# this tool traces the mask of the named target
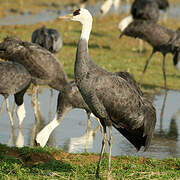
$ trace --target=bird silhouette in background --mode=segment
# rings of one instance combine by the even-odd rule
[[[8,98],[8,96],[13,95],[14,95],[15,102],[17,105],[17,114],[19,122],[19,128],[23,127],[22,126],[23,119],[25,118],[25,113],[24,102],[23,98],[26,91],[30,85],[31,83],[31,76],[29,72],[20,64],[15,62],[8,62],[0,61],[0,73],[1,71],[0,80],[0,94],[4,96],[6,103],[7,111],[10,119],[11,125],[13,128],[14,126],[14,121],[13,116],[10,110]]]
[[[63,44],[62,39],[62,38],[59,31],[55,29],[49,28],[45,28],[47,27],[43,26],[35,30],[32,34],[32,43],[34,43],[38,44],[43,47],[49,51],[54,54],[58,53],[61,49]]]
[[[75,82],[84,100],[87,104],[89,108],[96,117],[98,117],[103,128],[103,138],[101,151],[99,160],[96,171],[96,177],[99,178],[99,173],[103,155],[107,141],[106,132],[106,127],[110,128],[109,129],[109,150],[108,177],[110,177],[111,167],[112,141],[112,126],[114,127],[135,146],[138,151],[144,145],[146,151],[150,145],[156,121],[156,113],[155,109],[152,105],[146,98],[139,94],[138,90],[127,81],[114,73],[109,72],[96,65],[90,58],[88,50],[88,43],[90,34],[92,27],[92,17],[88,10],[82,8],[75,11],[71,14],[58,18],[64,19],[68,19],[74,21],[79,21],[82,25],[82,30],[77,48],[76,58],[74,70],[75,78]]]
[[[132,4],[130,12],[132,14],[122,19],[119,24],[118,27],[119,28],[121,32],[134,20],[150,20],[155,23],[157,23],[159,19],[159,10],[167,11],[167,9],[169,6],[169,4],[167,0],[135,0]],[[139,41],[139,52],[142,52],[143,50],[143,42],[141,38]]]
[[[162,68],[164,80],[164,87],[166,90],[166,79],[165,62],[165,58],[167,53],[171,53],[174,57],[173,58],[174,66],[180,71],[179,53],[180,49],[179,50],[180,44],[180,33],[179,29],[176,31],[174,31],[151,21],[139,20],[135,20],[127,26],[121,34],[120,37],[124,35],[132,37],[137,38],[137,37],[145,41],[150,44],[153,48],[152,52],[148,59],[147,58],[146,63],[140,80],[140,84],[142,83],[144,75],[148,65],[151,58],[155,52],[160,52],[163,56],[163,61]]]
[[[59,53],[62,47],[63,43],[61,35],[59,31],[55,29],[49,28],[45,28],[47,27],[43,26],[35,30],[32,34],[31,40],[33,44],[34,43],[38,44],[42,47],[46,49],[52,53],[55,54]],[[51,100],[52,102],[53,93],[53,89],[50,89],[51,93]]]

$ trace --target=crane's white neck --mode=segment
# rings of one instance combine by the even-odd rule
[[[90,34],[92,27],[92,21],[84,23],[82,25],[82,30],[81,34],[80,39],[85,40],[88,42],[89,40]]]

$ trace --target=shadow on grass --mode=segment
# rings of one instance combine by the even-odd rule
[[[32,175],[36,172],[38,175],[43,170],[45,174],[49,172],[58,171],[56,172],[68,173],[72,172],[73,169],[69,162],[64,162],[60,160],[56,160],[53,155],[48,151],[51,151],[47,148],[33,147],[35,148],[25,147],[21,148],[13,147],[9,147],[5,145],[1,144],[0,143],[0,148],[1,146],[3,152],[0,153],[0,166],[3,173],[5,174],[10,172],[15,173],[21,169],[22,168],[26,169],[28,173],[29,171],[33,174]],[[15,163],[17,168],[12,171],[12,167],[14,166]]]
[[[65,172],[69,173],[72,172],[73,168],[72,167],[69,163],[58,160],[53,159],[55,160],[50,160],[45,163],[40,163],[36,165],[34,165],[30,168],[38,168],[40,170],[46,170],[51,172],[54,171],[61,172]]]

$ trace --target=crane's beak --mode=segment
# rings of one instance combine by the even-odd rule
[[[65,20],[71,20],[73,18],[73,14],[68,14],[68,15],[56,17],[58,18],[55,19],[60,20],[58,19]]]

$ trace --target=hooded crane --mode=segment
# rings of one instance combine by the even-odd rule
[[[88,10],[81,8],[66,16],[59,18],[64,19],[69,19],[73,21],[79,21],[82,25],[82,30],[79,42],[77,47],[77,51],[74,71],[75,77],[75,82],[84,100],[87,104],[89,108],[96,117],[98,117],[103,128],[103,137],[101,152],[99,160],[96,171],[96,177],[99,178],[100,167],[103,155],[107,141],[106,134],[106,127],[109,127],[109,132],[110,136],[109,143],[109,154],[108,173],[108,177],[110,177],[111,162],[112,146],[112,126],[114,127],[135,146],[138,151],[144,145],[146,151],[150,145],[150,144],[155,126],[156,118],[156,114],[155,109],[152,105],[147,99],[140,95],[138,91],[129,82],[115,74],[107,71],[96,65],[90,58],[88,51],[88,43],[90,34],[92,27],[92,17]]]
[[[38,44],[48,50],[52,53],[54,54],[58,53],[61,49],[63,44],[61,35],[60,34],[58,30],[50,28],[45,28],[47,27],[43,26],[35,30],[32,34],[32,43],[34,43]]]
[[[0,44],[0,58],[11,61],[17,62],[21,64],[28,70],[31,75],[32,79],[32,82],[35,86],[35,91],[34,95],[36,95],[38,85],[49,85],[50,87],[59,91],[63,89],[64,85],[68,84],[67,77],[67,76],[59,60],[51,53],[49,51],[34,43],[23,41],[15,37],[6,37]],[[36,109],[37,111],[37,101],[34,100],[38,98],[33,97],[33,101],[35,109],[35,115],[37,114]]]
[[[63,44],[61,35],[58,30],[50,28],[45,28],[47,27],[43,26],[35,30],[32,34],[31,40],[33,44],[34,43],[38,44],[42,47],[43,47],[49,51],[54,54],[58,53],[61,49]],[[51,97],[53,97],[53,91],[51,88]]]
[[[22,123],[25,116],[25,110],[23,101],[23,97],[26,91],[30,85],[31,81],[31,76],[30,74],[22,65],[15,62],[8,62],[0,61],[0,74],[1,72],[0,79],[0,94],[4,96],[6,103],[7,111],[13,128],[14,124],[12,113],[11,115],[8,99],[8,96],[13,95],[14,95],[15,101],[18,107],[17,108],[17,114],[19,122],[19,128],[23,127],[22,126]]]
[[[88,122],[90,122],[90,119],[91,111],[85,102],[80,93],[74,81],[70,82],[72,83],[67,84],[59,94],[58,97],[57,104],[57,108],[55,118],[48,124],[37,134],[36,139],[36,144],[39,146],[44,147],[46,144],[49,138],[49,137],[56,127],[59,126],[62,121],[68,112],[74,108],[78,108],[83,109],[85,110],[88,116]],[[136,82],[132,76],[129,73],[125,72],[116,72],[115,74],[121,77],[125,80],[129,82],[138,92],[141,96],[142,94],[142,93]],[[99,121],[96,117],[93,118],[95,118]]]
[[[159,18],[159,10],[163,10],[166,11],[169,6],[168,1],[164,0],[136,0],[132,3],[131,10],[131,15],[128,16],[121,20],[118,26],[121,32],[134,20],[138,20],[136,19],[143,20],[150,20],[154,22],[154,23],[158,23],[157,22]],[[140,38],[139,45],[139,51],[142,52],[143,42]]]
[[[155,52],[160,52],[163,56],[163,61],[162,68],[164,80],[164,87],[166,90],[166,80],[165,61],[165,57],[167,53],[172,53],[174,57],[173,60],[175,67],[180,71],[179,55],[180,49],[180,32],[179,30],[175,31],[172,30],[155,23],[151,21],[137,20],[136,20],[129,24],[128,27],[121,33],[120,38],[124,35],[136,38],[138,37],[138,38],[142,39],[150,44],[153,48],[152,52],[148,59],[147,58],[146,63],[140,80],[140,84],[141,84],[146,70],[148,65],[151,58]]]

